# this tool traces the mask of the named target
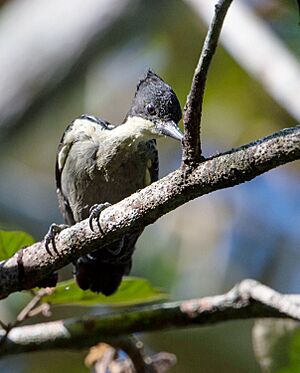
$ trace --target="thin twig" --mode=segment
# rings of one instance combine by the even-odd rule
[[[35,309],[37,309],[41,312],[44,308],[39,306],[39,304],[43,296],[49,295],[53,292],[53,288],[46,288],[44,289],[40,289],[36,294],[29,302],[21,311],[18,315],[15,322],[12,326],[16,326],[20,324],[26,320],[28,318],[33,316],[31,315],[36,315]]]
[[[204,94],[206,81],[210,65],[217,46],[222,26],[228,9],[233,0],[219,0],[215,7],[215,13],[206,36],[200,57],[196,68],[194,74],[190,91],[188,95],[184,110],[184,120],[185,132],[183,144],[183,165],[188,168],[193,167],[203,160],[202,153],[200,135],[200,128]]]
[[[297,121],[300,121],[300,107],[299,103],[300,89],[300,66],[299,59],[290,49],[286,44],[269,26],[267,22],[255,12],[255,6],[249,6],[246,1],[237,1],[226,18],[226,24],[221,33],[220,40],[227,51],[237,62],[241,68],[247,72],[253,79],[257,80],[265,91]],[[213,1],[201,0],[184,0],[185,3],[190,6],[192,11],[199,16],[201,20],[205,23],[209,24],[212,17],[212,5]],[[255,44],[255,53],[252,49]]]
[[[39,314],[43,314],[45,316],[50,316],[50,310],[48,304],[40,304],[41,299],[46,295],[50,295],[54,289],[49,288],[45,288],[38,291],[35,296],[31,299],[21,311],[18,315],[13,323],[7,324],[0,321],[0,323],[5,332],[3,336],[1,336],[0,345],[4,343],[8,336],[8,335],[12,329],[18,326],[28,319]]]

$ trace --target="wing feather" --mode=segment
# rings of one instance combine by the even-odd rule
[[[106,121],[91,115],[84,114],[79,117],[72,122],[70,124],[66,129],[60,141],[57,152],[55,169],[57,194],[58,201],[59,205],[59,209],[63,216],[66,223],[70,225],[75,224],[74,216],[67,197],[63,193],[61,183],[62,173],[69,153],[73,145],[76,140],[76,133],[73,135],[69,135],[75,131],[75,122],[79,120],[83,122],[88,121],[99,125],[105,130],[110,130],[114,127]]]

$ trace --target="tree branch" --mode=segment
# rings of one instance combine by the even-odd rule
[[[235,6],[231,9],[226,18],[226,23],[222,29],[222,33],[220,37],[220,41],[229,54],[235,59],[239,66],[245,70],[252,78],[258,81],[269,95],[297,121],[300,121],[300,107],[299,103],[300,89],[300,65],[298,56],[295,55],[286,44],[255,11],[255,5],[251,6],[242,1],[236,1]],[[198,15],[204,23],[209,24],[213,14],[213,1],[201,0],[183,0],[190,6],[192,11]],[[253,53],[253,47],[255,44],[255,53]]]
[[[185,129],[183,145],[183,165],[189,166],[193,166],[199,163],[202,159],[202,155],[200,135],[200,127],[205,86],[208,72],[213,56],[216,50],[223,23],[228,9],[233,0],[219,0],[215,7],[215,11],[214,16],[208,30],[197,66],[194,73],[191,89],[186,102],[184,110],[184,123]]]
[[[50,295],[55,288],[47,288],[45,289],[40,289],[24,308],[21,311],[17,316],[15,322],[9,324],[5,324],[1,320],[0,325],[5,332],[1,339],[0,344],[0,348],[6,339],[10,331],[17,326],[21,324],[26,320],[30,318],[39,314],[43,314],[43,316],[51,316],[49,304],[45,303],[41,303],[41,299],[46,295]]]
[[[25,352],[64,348],[78,349],[96,344],[100,340],[110,344],[120,346],[120,336],[138,332],[145,332],[175,328],[198,327],[231,320],[255,318],[289,318],[300,321],[300,295],[283,295],[268,287],[263,285],[256,281],[247,279],[243,281],[227,293],[222,295],[207,297],[179,302],[174,302],[142,307],[135,310],[112,313],[107,315],[91,316],[83,318],[62,320],[14,328],[1,346],[0,356]]]
[[[101,216],[101,231],[91,232],[87,219],[61,232],[56,238],[56,252],[49,253],[45,250],[44,242],[40,242],[19,251],[12,257],[0,263],[0,298],[4,298],[13,292],[33,288],[55,271],[63,267],[81,256],[101,247],[105,249],[104,245],[119,238],[129,231],[135,231],[155,222],[158,218],[171,211],[177,207],[195,198],[223,188],[231,187],[252,179],[259,175],[283,164],[300,159],[300,126],[285,129],[270,136],[208,159],[186,176],[181,168],[174,172],[118,203],[104,210]]]

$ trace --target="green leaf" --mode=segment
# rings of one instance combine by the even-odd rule
[[[32,236],[31,236],[25,232],[21,231],[1,231],[0,229],[0,260],[3,260],[9,258],[19,250],[24,247],[33,244],[35,241]]]
[[[117,306],[129,306],[163,300],[167,298],[167,294],[156,288],[152,287],[150,283],[146,280],[141,278],[127,277],[123,279],[123,280],[117,292],[110,296],[106,296],[92,292],[88,290],[84,291],[80,289],[76,283],[72,280],[59,283],[52,294],[42,298],[42,301],[55,305],[72,305],[91,306],[98,305],[119,307]]]

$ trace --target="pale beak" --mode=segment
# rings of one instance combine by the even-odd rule
[[[161,134],[173,138],[177,140],[182,141],[183,137],[183,134],[175,122],[171,120],[171,121],[164,122],[160,122],[157,124],[157,128]]]

